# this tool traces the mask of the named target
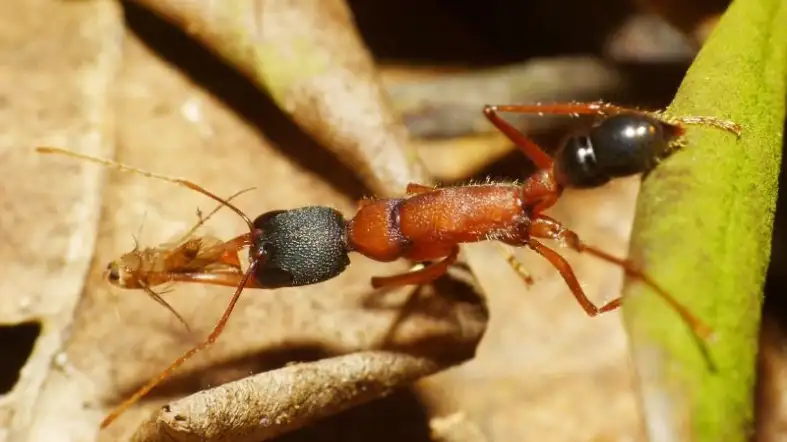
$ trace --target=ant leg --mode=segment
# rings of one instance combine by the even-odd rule
[[[602,101],[589,102],[549,103],[546,104],[538,103],[527,105],[506,105],[486,106],[494,108],[497,112],[505,112],[525,114],[533,114],[540,115],[544,114],[576,116],[581,115],[590,115],[607,116],[627,112],[649,114],[649,112],[636,109],[622,107]]]
[[[504,258],[511,268],[524,280],[527,285],[535,284],[531,274],[525,269],[523,264],[519,261],[509,247],[502,243],[496,242],[500,246],[501,252],[504,256]]]
[[[223,331],[234,308],[243,290],[246,286],[256,268],[258,261],[253,261],[238,282],[237,287],[228,305],[216,325],[207,338],[202,342],[189,350],[176,360],[156,377],[150,381],[108,414],[101,423],[100,428],[105,428],[115,420],[122,413],[171,375],[171,373],[199,352],[207,348],[214,343]]]
[[[491,123],[514,143],[518,146],[523,153],[540,169],[552,170],[553,162],[551,157],[547,154],[535,143],[529,139],[520,131],[499,116],[498,112],[506,111],[511,112],[516,112],[509,109],[513,106],[494,106],[486,105],[483,110],[484,114]]]
[[[571,266],[560,254],[544,245],[535,239],[529,239],[526,244],[532,249],[549,261],[559,272],[570,289],[576,299],[588,316],[593,317],[599,314],[613,310],[619,307],[621,303],[621,298],[617,298],[600,307],[596,307],[587,297],[582,288]]]
[[[459,251],[459,247],[455,246],[447,257],[440,261],[418,270],[396,275],[384,277],[373,277],[370,282],[374,288],[409,285],[420,285],[428,283],[436,279],[445,274],[450,265],[456,261]]]
[[[669,293],[659,285],[647,274],[640,269],[631,261],[613,256],[597,248],[587,245],[581,241],[578,235],[550,217],[543,215],[538,215],[531,224],[530,234],[535,237],[546,238],[556,240],[581,253],[587,253],[622,268],[627,275],[639,279],[649,286],[674,310],[679,314],[697,336],[707,339],[712,334],[712,330]],[[621,297],[609,302],[621,304]]]
[[[409,195],[413,195],[430,192],[436,189],[433,187],[427,186],[415,183],[410,183],[407,185],[406,192]]]

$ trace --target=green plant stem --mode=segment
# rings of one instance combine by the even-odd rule
[[[781,158],[787,72],[787,2],[780,0],[736,0],[728,9],[687,74],[668,112],[673,115],[706,115],[732,119],[744,127],[741,139],[712,127],[689,127],[686,147],[668,159],[643,181],[632,238],[630,257],[715,331],[714,339],[707,343],[708,354],[716,369],[712,370],[681,320],[642,284],[630,279],[626,287],[625,320],[640,381],[647,431],[652,441],[748,441],[753,421],[753,396],[760,315],[764,281],[770,254],[770,244]]]

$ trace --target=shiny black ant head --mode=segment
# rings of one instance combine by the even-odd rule
[[[322,282],[341,274],[350,263],[346,247],[345,220],[340,212],[327,207],[313,206],[295,209],[267,212],[255,219],[254,224],[256,231],[250,251],[251,256],[259,256],[260,260],[253,276],[262,287],[271,288],[301,286]]]
[[[667,152],[669,139],[674,133],[665,133],[665,123],[648,116],[640,114],[618,114],[605,119],[593,126],[587,133],[570,137],[555,157],[555,168],[564,186],[582,188],[598,187],[612,179],[646,172],[655,167],[657,161]]]

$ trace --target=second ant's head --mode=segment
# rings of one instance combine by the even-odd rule
[[[255,279],[261,286],[269,288],[302,286],[322,282],[341,274],[350,263],[347,251],[345,231],[345,220],[341,213],[331,208],[318,206],[312,206],[303,208],[267,212],[255,219],[254,226],[257,231],[254,237],[251,252],[261,258],[254,275]]]
[[[555,171],[560,183],[568,187],[583,188],[599,187],[612,179],[646,172],[653,168],[658,160],[668,151],[670,139],[675,133],[665,133],[665,123],[643,114],[616,114],[599,122],[585,133],[571,136],[555,156]]]

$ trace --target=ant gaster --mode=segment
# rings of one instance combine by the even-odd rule
[[[540,240],[555,240],[579,252],[585,252],[621,267],[629,274],[651,286],[687,323],[698,336],[708,337],[711,330],[649,277],[630,262],[583,243],[577,234],[542,212],[555,204],[565,188],[596,188],[612,179],[647,172],[660,160],[682,145],[685,124],[709,125],[740,135],[740,127],[735,123],[710,117],[672,117],[659,113],[628,109],[601,102],[583,103],[486,106],[483,114],[534,162],[538,170],[520,184],[496,183],[440,188],[409,184],[406,197],[362,200],[354,217],[348,220],[333,208],[318,206],[268,212],[251,221],[244,213],[230,203],[225,204],[245,220],[250,231],[230,241],[239,247],[250,246],[249,265],[244,275],[207,274],[193,280],[237,287],[228,307],[206,340],[187,352],[108,415],[102,423],[102,429],[196,353],[212,344],[221,333],[243,289],[290,287],[320,283],[341,274],[349,264],[348,253],[355,252],[377,261],[389,262],[402,258],[418,261],[440,260],[422,269],[399,275],[372,278],[373,287],[423,284],[440,277],[457,258],[460,244],[492,239],[513,246],[527,246],[547,259],[559,272],[584,311],[590,316],[616,309],[622,301],[619,297],[598,308],[586,297],[570,265],[560,254],[544,245]],[[594,115],[602,118],[587,131],[568,138],[553,158],[515,128],[498,116],[498,112],[568,115]],[[186,180],[157,175],[115,163],[53,148],[38,148],[43,153],[64,153],[172,182],[197,191],[220,202],[224,200],[205,189]]]

